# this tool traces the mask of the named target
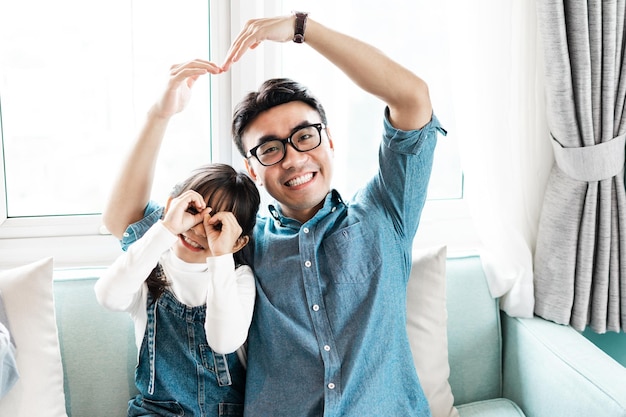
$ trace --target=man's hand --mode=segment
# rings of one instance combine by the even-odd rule
[[[244,27],[231,46],[222,67],[223,71],[228,71],[232,64],[238,61],[245,52],[249,49],[254,49],[262,42],[267,40],[278,42],[285,42],[292,41],[294,34],[295,16],[290,15],[278,17],[255,19],[249,20]]]

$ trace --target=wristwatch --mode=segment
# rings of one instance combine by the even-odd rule
[[[294,12],[296,17],[295,24],[293,41],[296,43],[303,43],[305,38],[305,32],[308,13],[304,12]]]

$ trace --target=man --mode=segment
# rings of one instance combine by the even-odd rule
[[[201,60],[174,67],[168,91],[153,109],[120,178],[105,213],[105,225],[127,245],[136,239],[161,215],[160,209],[148,201],[155,160],[169,117],[182,108],[194,81],[203,74],[227,71],[245,52],[265,41],[302,41],[332,62],[365,91],[376,96],[386,103],[379,172],[351,201],[345,202],[331,186],[334,146],[322,105],[302,86],[288,79],[268,80],[257,92],[248,94],[236,108],[233,123],[234,140],[244,158],[249,175],[277,201],[269,207],[270,216],[258,218],[250,257],[257,280],[257,301],[248,341],[248,370],[246,390],[246,416],[431,416],[415,370],[406,332],[405,311],[406,284],[410,273],[412,244],[424,203],[438,131],[445,134],[434,116],[425,82],[372,46],[333,30],[300,13],[290,16],[250,20],[233,43],[222,67]]]

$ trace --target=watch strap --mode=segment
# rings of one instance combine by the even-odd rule
[[[305,38],[305,32],[308,13],[304,12],[294,12],[296,17],[294,29],[294,34],[293,41],[296,43],[303,43]]]

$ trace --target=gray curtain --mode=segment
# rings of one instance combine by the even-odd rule
[[[624,186],[625,122],[624,109],[626,89],[626,68],[624,64],[624,23],[626,0],[537,0],[538,24],[545,56],[546,100],[550,133],[556,161],[550,174],[541,215],[534,258],[535,314],[558,323],[569,324],[580,331],[588,326],[597,333],[626,329],[626,195]]]

